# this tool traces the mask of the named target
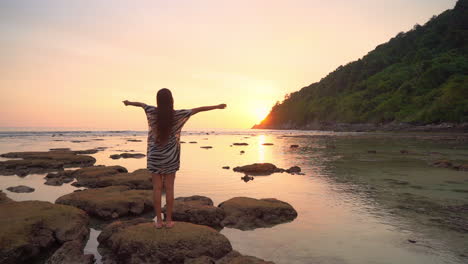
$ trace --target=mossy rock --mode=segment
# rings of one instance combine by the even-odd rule
[[[72,185],[79,187],[85,186],[83,187],[96,188],[103,187],[120,185],[124,185],[129,187],[133,189],[144,189],[148,190],[153,189],[151,173],[145,169],[140,169],[130,173],[115,173],[115,170],[111,173],[103,173],[99,172],[93,173],[89,172],[83,173],[76,175],[77,182],[73,183]]]
[[[62,204],[74,206],[85,211],[90,215],[103,219],[112,219],[128,215],[139,215],[153,208],[152,191],[148,190],[133,190],[126,186],[109,186],[109,187],[90,189],[75,192],[59,197],[56,201],[57,204]]]
[[[172,219],[176,221],[188,222],[196,224],[205,225],[217,228],[221,227],[221,221],[224,219],[225,215],[224,211],[221,208],[213,206],[213,202],[210,198],[203,196],[194,195],[189,197],[179,197],[174,200],[174,206],[173,210]],[[164,213],[166,210],[166,205],[163,209]]]
[[[0,204],[2,203],[9,202],[13,201],[13,200],[7,197],[6,193],[4,193],[1,189],[0,191]]]
[[[233,170],[236,172],[240,172],[245,173],[249,175],[269,175],[276,172],[284,172],[284,169],[279,168],[275,165],[270,163],[256,163],[252,164],[238,167],[235,167]]]
[[[214,263],[219,264],[274,264],[274,262],[268,261],[252,256],[248,256],[242,255],[238,252],[234,250],[228,254]]]
[[[0,161],[0,175],[14,175],[14,174],[22,176],[33,173],[43,173],[53,171],[62,170],[66,167],[82,167],[91,166],[97,161],[94,157],[83,155],[79,155],[74,151],[49,151],[47,152],[13,152],[1,154],[0,157],[9,158],[20,158],[23,160],[14,160]]]
[[[293,221],[297,216],[297,212],[290,204],[273,198],[257,199],[245,197],[235,197],[219,204],[219,207],[224,210],[226,216],[221,223],[223,226],[235,228],[243,230],[249,230],[261,227],[270,227],[278,224]]]
[[[0,263],[29,263],[38,258],[51,253],[53,250],[67,242],[72,241],[84,242],[88,238],[89,232],[88,224],[89,219],[85,212],[79,209],[70,206],[53,204],[48,202],[38,201],[30,201],[16,202],[12,201],[10,202],[0,203]]]
[[[77,186],[85,186],[92,185],[96,180],[96,178],[113,175],[120,173],[126,173],[127,169],[121,166],[101,166],[96,166],[81,168],[76,170],[72,170],[60,171],[56,173],[50,173],[44,178],[47,180],[44,184],[51,185],[61,186],[64,183],[72,182],[75,177],[78,181],[72,185]],[[90,182],[90,184],[87,183]]]
[[[170,229],[155,229],[154,222],[138,219],[125,222],[117,221],[105,227],[98,238],[101,249],[106,249],[108,254],[104,254],[104,263],[143,263],[168,264],[183,263],[187,259],[192,259],[204,256],[210,257],[218,260],[233,250],[229,241],[226,237],[210,227],[183,222],[175,222],[175,226]]]

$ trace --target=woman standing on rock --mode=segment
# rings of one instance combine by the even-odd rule
[[[152,174],[155,215],[154,219],[156,228],[160,228],[164,226],[170,228],[174,226],[172,219],[172,215],[174,199],[174,185],[175,175],[180,166],[180,134],[183,126],[191,116],[199,112],[226,108],[225,104],[201,107],[192,109],[178,110],[173,110],[173,98],[170,89],[163,88],[158,91],[157,96],[157,107],[152,106],[137,102],[123,101],[126,106],[130,105],[144,108],[147,117],[149,128],[147,146],[147,168]],[[161,206],[162,184],[164,182],[166,193],[166,223],[163,224],[161,213]]]

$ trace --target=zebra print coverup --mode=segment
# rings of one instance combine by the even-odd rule
[[[147,145],[147,168],[151,173],[168,174],[174,173],[180,169],[180,135],[182,128],[192,114],[192,109],[176,110],[174,112],[174,123],[168,143],[164,146],[157,145],[155,142],[155,136],[151,131],[151,127],[156,124],[157,108],[153,106],[146,105],[144,108],[147,118],[149,127]]]

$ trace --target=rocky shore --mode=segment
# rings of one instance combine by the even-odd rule
[[[270,129],[293,130],[313,130],[324,131],[347,132],[424,132],[445,132],[464,133],[468,132],[468,123],[451,123],[429,124],[419,125],[415,124],[394,122],[388,123],[346,123],[324,122],[310,122],[304,125],[301,125],[290,123],[270,125],[254,125],[251,129]]]

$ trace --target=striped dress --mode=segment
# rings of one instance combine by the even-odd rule
[[[155,137],[151,131],[151,127],[156,123],[157,107],[146,105],[144,108],[147,118],[149,127],[147,145],[147,168],[151,173],[166,174],[176,173],[180,166],[180,134],[183,126],[192,114],[192,109],[182,110],[174,110],[174,124],[168,143],[164,146],[157,145],[155,142]]]

